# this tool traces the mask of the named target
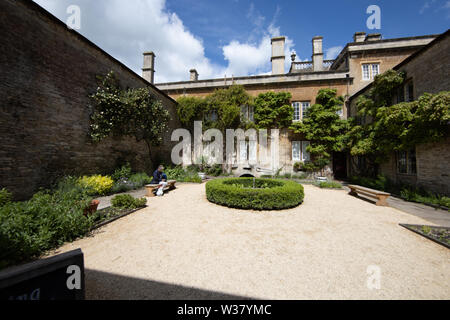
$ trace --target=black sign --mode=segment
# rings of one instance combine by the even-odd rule
[[[52,257],[16,267],[0,272],[0,300],[83,300],[85,296],[84,261],[81,249],[77,249],[72,251]]]

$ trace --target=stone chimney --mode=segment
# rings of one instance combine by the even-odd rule
[[[284,35],[280,37],[275,37],[271,39],[272,51],[271,61],[272,65],[272,75],[284,74],[285,55],[284,51],[285,39]]]
[[[313,67],[313,71],[322,71],[324,70],[323,63],[323,54],[322,47],[323,37],[321,36],[317,36],[312,39],[313,53],[312,57]]]
[[[144,52],[143,54],[144,58],[142,72],[142,77],[149,82],[153,84],[154,82],[154,77],[155,69],[154,71],[155,54],[152,52]]]
[[[364,42],[366,38],[366,33],[364,32],[356,32],[353,36],[353,41],[356,42]]]
[[[190,72],[190,81],[198,81],[198,75],[199,75],[197,71],[195,70],[197,69],[191,69]]]
[[[367,35],[365,40],[368,41],[374,41],[381,40],[381,34],[379,33],[372,33]]]

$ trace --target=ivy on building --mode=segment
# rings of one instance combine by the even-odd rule
[[[367,94],[359,97],[356,103],[358,110],[358,120],[349,132],[349,148],[352,156],[364,156],[373,165],[384,162],[392,152],[400,150],[408,150],[419,144],[438,141],[449,136],[450,110],[450,92],[446,91],[435,94],[425,93],[415,101],[392,104],[399,89],[405,84],[405,74],[394,70],[390,70],[375,78],[373,85]]]
[[[290,128],[296,133],[304,134],[305,140],[311,141],[307,149],[311,156],[311,162],[305,165],[311,170],[320,170],[330,163],[332,152],[337,152],[345,150],[349,122],[341,118],[338,113],[341,110],[344,103],[344,98],[337,95],[336,89],[320,89],[316,98],[316,103],[311,106],[308,110],[302,121],[293,123]]]
[[[195,121],[203,121],[203,129],[216,128],[222,130],[240,127],[241,113],[241,106],[252,104],[252,99],[242,86],[237,85],[233,85],[227,88],[215,90],[213,93],[205,97],[183,96],[177,99],[178,104],[177,111],[180,121],[185,128],[192,129]]]
[[[283,128],[287,127],[291,124],[293,117],[293,108],[290,103],[291,94],[287,92],[268,92],[259,94],[256,98],[251,97],[246,91],[243,86],[237,85],[233,85],[227,88],[215,90],[213,93],[205,97],[185,96],[178,98],[178,108],[177,110],[180,121],[185,128],[192,129],[194,121],[203,121],[203,129],[216,128],[220,130],[239,128]],[[254,109],[254,120],[252,121],[248,118],[243,117],[242,110],[246,106]]]
[[[105,76],[98,76],[99,84],[95,93],[90,96],[93,109],[90,119],[90,136],[93,141],[98,142],[108,137],[118,137],[129,136],[133,137],[138,141],[143,141],[147,144],[149,156],[151,160],[151,147],[160,145],[162,141],[162,135],[167,129],[170,118],[168,110],[162,105],[161,101],[155,98],[147,88],[132,88],[122,89],[115,74],[111,71]]]

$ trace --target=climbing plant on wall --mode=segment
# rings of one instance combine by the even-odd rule
[[[358,115],[359,119],[367,119],[355,124],[348,133],[350,153],[354,156],[364,156],[375,164],[385,161],[388,155],[394,151],[410,149],[418,144],[437,141],[449,135],[450,107],[450,92],[448,91],[432,94],[425,93],[415,101],[392,104],[393,99],[399,87],[403,85],[405,76],[400,71],[390,70],[376,77],[372,87],[367,94],[359,97],[357,101]]]
[[[330,162],[333,151],[341,151],[345,148],[346,144],[348,125],[348,121],[340,118],[338,113],[342,108],[344,101],[343,96],[337,96],[337,91],[333,89],[321,89],[316,98],[316,104],[314,104],[308,109],[307,116],[300,122],[294,122],[291,126],[295,133],[299,133],[303,134],[306,140],[310,141],[307,151],[311,154],[312,166],[317,170],[321,169]]]
[[[153,96],[147,88],[134,88],[122,89],[118,80],[114,73],[110,72],[106,76],[98,78],[99,84],[95,93],[89,96],[92,102],[93,112],[90,118],[90,136],[92,140],[97,142],[111,136],[115,137],[128,136],[132,136],[138,141],[145,141],[148,147],[148,152],[151,159],[151,147],[160,145],[162,141],[162,135],[167,129],[170,118],[168,110],[164,108],[161,102]]]
[[[194,121],[203,121],[203,129],[214,128],[221,130],[232,128],[236,128],[240,126],[241,114],[241,107],[245,105],[252,105],[252,98],[241,85],[233,85],[227,88],[215,90],[213,93],[203,98],[190,96],[184,96],[177,99],[178,104],[177,111],[180,120],[184,127],[192,129]]]
[[[268,92],[262,93],[257,96],[254,101],[254,114],[255,124],[260,128],[287,128],[292,124],[294,109],[290,103],[291,95],[289,92],[276,92],[270,91]]]

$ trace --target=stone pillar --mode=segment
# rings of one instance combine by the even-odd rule
[[[272,51],[271,64],[272,62],[272,74],[275,75],[280,74],[284,74],[285,53],[284,52],[285,38],[286,37],[283,36],[279,37],[275,37],[271,39]]]
[[[321,36],[317,36],[312,39],[313,51],[312,59],[313,63],[313,71],[322,71],[324,70],[323,63],[323,56],[322,45],[323,37]]]
[[[152,52],[144,52],[143,55],[144,56],[142,72],[142,77],[149,82],[153,84],[154,82],[154,75],[155,71],[154,67],[155,59],[155,54]]]
[[[197,69],[191,69],[190,72],[190,81],[198,81],[198,75],[199,75],[197,71],[195,70]]]

